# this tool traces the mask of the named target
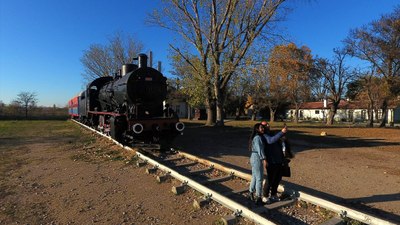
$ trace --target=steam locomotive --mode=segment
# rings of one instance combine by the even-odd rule
[[[138,64],[124,64],[117,75],[97,78],[87,85],[87,88],[68,102],[69,110],[69,115],[73,118],[102,132],[108,134],[114,139],[125,144],[128,143],[143,143],[162,144],[162,142],[168,142],[173,139],[176,135],[182,134],[185,126],[170,109],[164,109],[164,105],[167,93],[167,86],[166,79],[161,72],[151,67],[147,67],[147,55],[143,54],[134,59]]]

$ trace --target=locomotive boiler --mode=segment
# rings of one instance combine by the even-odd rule
[[[77,96],[78,104],[78,119],[87,124],[103,132],[111,135],[115,140],[126,143],[134,143],[138,142],[153,143],[161,143],[163,140],[167,142],[177,135],[182,133],[184,129],[184,124],[180,122],[177,116],[173,114],[165,114],[164,106],[163,104],[167,96],[167,86],[166,79],[161,72],[153,68],[147,66],[147,56],[140,53],[137,59],[137,64],[127,64],[123,65],[118,74],[113,77],[100,77],[88,84],[87,89]],[[77,110],[69,110],[74,112]]]

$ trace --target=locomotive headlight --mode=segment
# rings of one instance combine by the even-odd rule
[[[175,125],[176,130],[180,132],[182,132],[184,130],[185,126],[182,122],[177,122]]]
[[[133,125],[132,128],[133,132],[137,134],[139,134],[143,132],[143,128],[144,129],[142,124],[138,123],[137,123]]]

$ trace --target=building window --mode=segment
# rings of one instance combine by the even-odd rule
[[[319,114],[319,110],[315,110],[315,114]]]

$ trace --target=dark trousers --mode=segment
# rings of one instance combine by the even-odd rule
[[[267,169],[267,181],[263,188],[263,196],[267,197],[270,195],[268,194],[275,195],[276,195],[279,184],[282,179],[282,170],[281,172],[282,165],[280,164],[269,164],[266,169]]]

